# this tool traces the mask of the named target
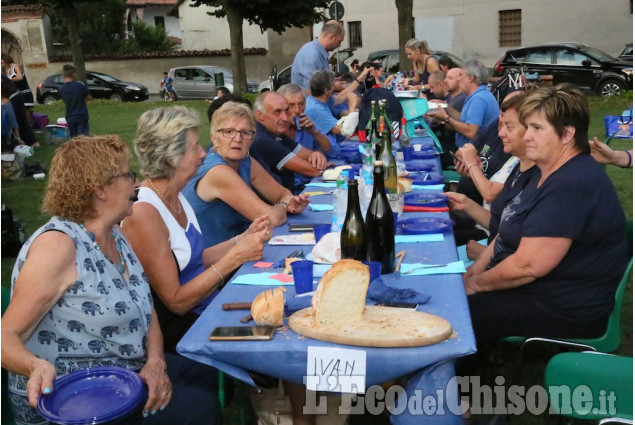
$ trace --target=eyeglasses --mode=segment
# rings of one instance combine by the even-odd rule
[[[120,177],[128,177],[131,182],[131,183],[135,183],[137,180],[137,175],[135,171],[131,170],[131,171],[121,174],[113,176],[108,180],[113,180]]]
[[[235,137],[238,132],[243,140],[252,140],[256,132],[252,130],[239,130],[231,128],[221,128],[216,131],[222,133],[224,137],[231,139]]]

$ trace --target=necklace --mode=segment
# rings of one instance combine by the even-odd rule
[[[182,212],[182,205],[178,199],[178,196],[177,199],[178,205],[178,209],[173,206],[164,196],[154,185],[151,179],[148,179],[149,182],[151,186],[155,191],[168,206],[179,216]]]
[[[126,261],[123,252],[120,239],[118,239],[114,230],[112,230],[112,234],[118,254],[119,254],[120,264],[116,264],[106,255],[102,251],[100,247],[96,241],[95,234],[86,229],[83,223],[79,225],[87,234],[93,243],[94,248],[99,251],[103,253],[106,258],[113,264],[122,275],[125,273],[126,267]]]
[[[522,174],[523,172],[520,171],[520,165],[516,170],[514,177],[513,177],[511,186],[514,187],[518,179]]]

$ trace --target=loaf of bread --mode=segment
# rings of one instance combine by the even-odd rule
[[[398,192],[401,193],[407,193],[412,192],[412,180],[403,177],[399,177],[397,180],[398,188]]]
[[[339,325],[346,326],[363,320],[366,295],[368,288],[370,276],[368,267],[357,260],[344,259],[337,262],[324,274],[312,299],[312,311],[313,325],[317,327]]]
[[[283,287],[279,287],[272,290],[270,289],[258,294],[252,303],[251,310],[251,314],[257,325],[276,326],[283,326],[284,294],[286,291]]]

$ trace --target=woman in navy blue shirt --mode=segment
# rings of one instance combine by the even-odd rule
[[[569,84],[563,84],[553,87],[544,87],[528,95],[519,112],[520,120],[527,128],[524,138],[526,145],[526,156],[535,162],[540,171],[521,193],[511,200],[502,211],[499,234],[464,275],[465,288],[468,295],[474,330],[478,342],[514,335],[562,338],[589,338],[601,335],[606,328],[608,317],[614,305],[615,291],[628,260],[630,251],[624,229],[625,217],[615,191],[607,175],[590,155],[588,139],[589,111],[586,97],[580,90]]]

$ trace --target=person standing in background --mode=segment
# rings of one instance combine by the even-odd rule
[[[67,64],[63,66],[63,77],[66,82],[59,89],[59,93],[65,103],[66,109],[65,115],[71,138],[80,135],[89,135],[89,115],[85,100],[91,100],[92,98],[86,86],[81,82],[76,81],[75,72],[75,67],[71,65]]]
[[[291,83],[296,84],[303,88],[308,93],[310,89],[310,79],[314,72],[318,70],[329,69],[329,61],[328,52],[334,50],[340,46],[345,36],[345,31],[343,26],[338,22],[334,20],[330,20],[325,23],[319,36],[315,39],[302,46],[296,55],[292,64]]]
[[[33,114],[34,100],[33,95],[28,83],[27,78],[21,65],[14,63],[13,57],[5,53],[1,55],[2,63],[10,80],[15,84],[22,94],[24,104],[27,114],[27,118],[29,125],[32,125],[33,119]]]

